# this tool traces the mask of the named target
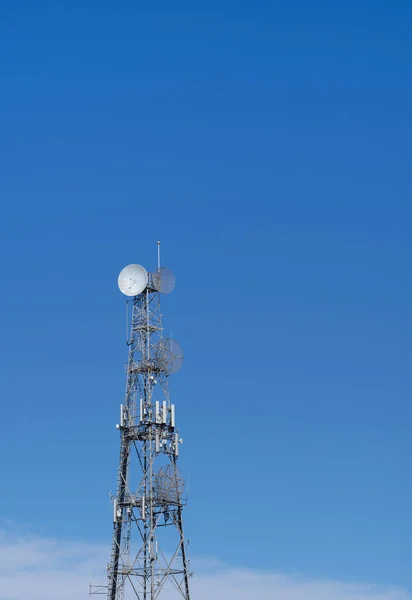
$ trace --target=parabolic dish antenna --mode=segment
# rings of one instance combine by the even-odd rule
[[[163,465],[155,476],[155,484],[157,493],[160,499],[167,502],[179,502],[185,490],[183,477],[178,470],[169,464],[170,465]]]
[[[168,294],[172,292],[175,287],[175,277],[171,271],[165,267],[160,267],[152,274],[153,283],[155,287],[160,293],[164,294]]]
[[[136,264],[132,264],[125,267],[120,273],[118,279],[118,285],[121,292],[127,296],[135,296],[141,293],[146,288],[148,280],[148,272],[140,265]]]
[[[183,353],[178,343],[171,338],[162,338],[157,342],[154,353],[156,365],[160,371],[170,374],[176,372],[182,367],[183,361]]]

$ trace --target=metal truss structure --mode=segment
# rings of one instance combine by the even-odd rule
[[[103,586],[90,585],[90,594],[107,595],[107,600],[156,600],[160,597],[189,599],[189,563],[183,529],[182,511],[187,501],[184,481],[177,467],[180,440],[175,421],[175,406],[169,401],[168,376],[180,368],[184,359],[179,346],[173,339],[163,337],[160,306],[161,277],[156,280],[154,275],[148,275],[146,288],[131,300],[132,307],[125,400],[120,409],[120,422],[117,426],[121,439],[116,495],[113,499],[113,536],[110,562],[107,568],[108,584]]]

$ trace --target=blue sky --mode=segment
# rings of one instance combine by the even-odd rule
[[[177,274],[176,291],[163,302],[166,324],[185,351],[185,367],[170,381],[183,440],[181,468],[190,478],[190,504],[186,512],[186,528],[194,555],[214,557],[236,567],[401,586],[412,593],[411,564],[410,400],[411,112],[411,5],[406,2],[264,2],[82,2],[8,1],[0,7],[1,238],[3,290],[1,297],[2,360],[0,365],[2,482],[0,517],[41,536],[68,542],[111,543],[111,511],[107,492],[115,488],[119,441],[115,426],[124,389],[124,301],[115,284],[119,270],[132,261],[155,268],[157,238],[162,241],[163,262]]]

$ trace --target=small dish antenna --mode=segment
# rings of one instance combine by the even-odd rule
[[[173,503],[178,503],[185,491],[184,480],[177,468],[170,465],[162,465],[155,477],[155,483],[157,495],[161,501]]]
[[[157,342],[154,353],[156,365],[160,371],[169,374],[174,373],[182,367],[183,361],[183,353],[179,344],[171,338],[162,338]]]
[[[121,271],[118,278],[118,285],[121,292],[127,296],[134,296],[138,295],[146,288],[148,281],[148,273],[141,265],[135,264],[130,264]]]
[[[170,270],[165,267],[159,267],[152,275],[153,284],[157,291],[163,294],[169,294],[174,290],[175,286],[175,276]]]

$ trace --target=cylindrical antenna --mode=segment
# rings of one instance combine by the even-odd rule
[[[158,267],[159,269],[161,264],[160,261],[160,241],[157,241],[157,246],[158,262]]]

